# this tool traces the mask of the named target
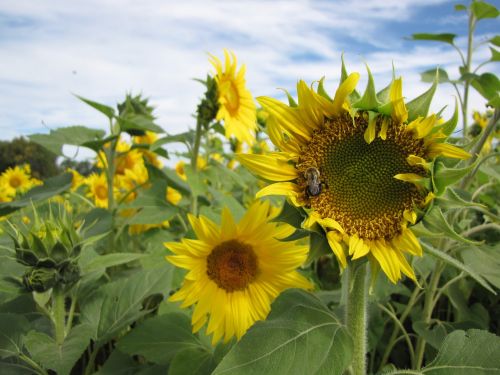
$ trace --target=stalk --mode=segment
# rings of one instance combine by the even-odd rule
[[[54,326],[55,332],[55,336],[56,342],[58,346],[62,346],[65,336],[65,297],[64,292],[60,286],[55,286],[52,293],[52,309]]]
[[[466,62],[464,67],[465,73],[470,73],[471,69],[472,58],[473,46],[473,37],[475,26],[476,21],[474,15],[472,11],[470,11],[468,26],[468,40],[467,49]],[[464,90],[462,111],[463,119],[463,136],[465,139],[467,134],[468,120],[468,100],[470,84],[470,80],[466,78],[464,85]]]
[[[366,354],[367,332],[367,282],[366,271],[367,263],[352,262],[347,269],[347,282],[348,287],[346,317],[346,324],[353,340],[354,346],[351,368],[352,375],[366,375]]]
[[[199,154],[202,132],[202,122],[198,118],[196,127],[195,140],[192,152],[191,165],[192,172],[195,173],[197,172],[197,162]],[[197,202],[197,195],[192,192],[191,203],[191,210],[192,214],[196,216],[198,211]]]

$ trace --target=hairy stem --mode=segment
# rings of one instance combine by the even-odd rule
[[[55,337],[57,345],[60,346],[63,344],[65,336],[65,313],[66,315],[65,306],[65,296],[64,292],[60,286],[55,286],[52,293],[52,310],[53,318],[55,333]]]
[[[349,266],[347,271],[348,289],[347,299],[346,320],[347,327],[353,340],[354,346],[351,369],[353,375],[366,375],[366,358],[367,326],[367,316],[366,312],[367,304],[367,273],[366,271],[367,263],[352,262]]]

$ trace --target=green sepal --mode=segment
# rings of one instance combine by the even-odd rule
[[[427,116],[429,109],[439,81],[439,71],[437,68],[435,78],[431,87],[425,92],[421,95],[406,104],[408,112],[408,121],[410,122],[414,120],[420,116],[425,117]]]
[[[298,105],[295,100],[287,90],[283,88],[279,88],[279,89],[284,91],[287,97],[289,104],[290,107],[297,107]]]
[[[390,89],[393,83],[396,78],[396,74],[394,64],[392,64],[392,79],[390,83],[385,87],[377,93],[377,97],[380,102],[386,104],[382,104],[379,108],[384,106],[388,103],[390,102]]]
[[[304,213],[303,213],[302,209],[298,208],[291,204],[286,200],[281,211],[276,217],[271,220],[271,222],[284,222],[298,229],[302,228],[302,223],[305,217]]]
[[[334,101],[333,100],[328,94],[324,88],[324,83],[325,77],[323,77],[319,80],[318,85],[317,93],[321,96],[330,101]]]
[[[305,263],[306,266],[311,264],[312,262],[316,260],[322,256],[332,254],[331,250],[326,237],[324,234],[319,234],[315,232],[311,232],[309,239],[309,250],[307,259]]]
[[[438,131],[440,131],[447,136],[447,137],[451,135],[455,129],[458,122],[459,117],[458,106],[458,101],[455,97],[455,107],[454,112],[452,116],[449,120],[442,124],[434,127],[434,128],[432,132],[435,133]]]
[[[362,98],[353,104],[353,107],[365,110],[375,110],[382,104],[378,101],[375,89],[374,79],[368,66],[366,66],[368,75],[368,81],[367,86]]]
[[[432,232],[437,233],[443,236],[447,236],[457,241],[470,244],[477,244],[480,242],[468,240],[456,232],[448,222],[440,208],[435,205],[424,217],[422,221],[426,229]]]
[[[344,59],[344,55],[342,53],[341,58],[341,74],[340,83],[344,82],[347,79],[348,75],[345,65]],[[350,94],[349,95],[350,103],[358,101],[361,97],[357,90],[353,90],[354,91]]]
[[[391,103],[390,101],[384,104],[383,104],[377,108],[377,112],[384,115],[388,116],[392,116],[393,108],[392,101]]]
[[[453,184],[460,180],[474,169],[478,161],[464,168],[450,168],[446,167],[444,163],[440,161],[436,161],[434,165],[432,176],[432,181],[434,189],[434,193],[438,196],[442,195],[445,191],[448,186]]]

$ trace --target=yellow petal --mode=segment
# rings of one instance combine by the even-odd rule
[[[394,80],[391,86],[390,91],[390,99],[392,103],[393,107],[392,117],[396,121],[400,123],[406,122],[408,118],[408,112],[405,105],[402,93],[402,80],[403,79],[399,78]]]
[[[369,144],[375,139],[376,133],[376,118],[374,115],[369,121],[368,125],[366,131],[365,129],[364,138],[366,143]]]
[[[387,136],[387,132],[389,123],[389,119],[388,118],[384,116],[382,120],[381,129],[379,133],[379,137],[383,140],[386,140]]]
[[[403,217],[409,222],[413,224],[415,224],[417,219],[417,215],[415,211],[406,209],[403,213]]]
[[[209,219],[203,216],[201,216],[198,218],[188,213],[188,219],[193,229],[196,234],[197,238],[209,244],[213,244],[219,242],[220,231],[217,225]]]
[[[373,241],[370,246],[371,250],[371,254],[375,257],[381,268],[391,281],[395,284],[400,278],[400,274],[399,259],[395,253],[395,251],[383,241]]]
[[[327,239],[331,249],[336,256],[342,269],[345,269],[347,265],[347,261],[346,258],[345,253],[341,244],[338,240],[338,238],[335,233],[330,231],[331,232],[327,232]]]
[[[397,174],[393,177],[396,179],[407,182],[417,182],[425,178],[426,177],[413,173],[403,173],[401,174]]]
[[[427,170],[431,169],[430,168],[430,163],[429,163],[424,159],[421,157],[414,155],[409,155],[406,159],[409,165],[414,166],[421,166]]]
[[[428,157],[432,158],[440,156],[465,160],[471,157],[469,153],[462,149],[458,147],[449,144],[443,143],[433,143],[428,146],[427,151]]]
[[[224,241],[232,239],[237,237],[237,227],[235,223],[232,215],[230,211],[227,207],[224,207],[222,211],[221,220],[221,241]]]
[[[337,90],[333,101],[333,105],[332,109],[335,115],[339,115],[342,111],[343,106],[349,94],[353,92],[358,82],[360,77],[359,73],[351,73],[341,84]]]
[[[298,177],[297,171],[294,165],[290,164],[286,159],[277,156],[278,153],[272,153],[267,155],[247,154],[237,154],[236,157],[238,161],[256,175],[271,181],[289,181]]]
[[[256,194],[256,198],[260,198],[265,196],[274,195],[292,196],[297,197],[300,191],[299,186],[294,183],[290,182],[279,182],[267,186],[262,189]]]

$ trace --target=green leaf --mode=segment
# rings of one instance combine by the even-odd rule
[[[155,124],[153,120],[149,116],[141,115],[129,115],[126,117],[118,117],[117,120],[120,126],[121,130],[130,134],[131,135],[143,135],[145,131],[149,131],[157,133],[162,133],[165,131],[159,125]]]
[[[424,250],[431,255],[443,261],[449,265],[459,270],[464,272],[471,277],[486,289],[492,293],[496,295],[495,291],[482,276],[475,272],[473,269],[447,254],[437,249],[422,241],[421,240],[421,244]]]
[[[33,375],[34,373],[32,368],[20,363],[14,363],[4,362],[0,361],[0,373],[3,375]]]
[[[454,45],[454,39],[456,36],[456,34],[446,33],[437,34],[425,33],[416,33],[411,36],[412,41],[413,40],[418,40],[433,41],[442,42]]]
[[[78,95],[74,94],[76,97],[95,109],[107,116],[110,120],[114,117],[115,113],[115,111],[113,108],[103,104],[87,99]]]
[[[168,375],[210,375],[216,366],[216,363],[212,354],[205,349],[197,348],[186,348],[175,355],[169,367]]]
[[[19,199],[11,202],[0,203],[0,216],[6,215],[19,209],[27,206],[34,202],[41,201],[59,194],[67,190],[71,187],[72,179],[72,173],[65,173],[60,175],[46,179],[43,184],[44,185],[34,187]]]
[[[436,74],[438,74],[438,83],[443,83],[450,82],[448,74],[445,69],[439,68],[437,69],[431,69],[421,73],[421,78],[423,82],[432,83],[436,78]]]
[[[386,103],[390,102],[390,90],[392,83],[391,81],[385,88],[384,88],[377,93],[377,97],[378,101],[382,103]],[[391,107],[391,112],[392,110],[392,105]]]
[[[194,196],[198,196],[203,195],[207,192],[206,191],[207,184],[203,183],[202,172],[198,170],[194,171],[191,165],[186,164],[184,167],[187,179],[187,182],[189,185]]]
[[[471,329],[466,332],[461,330],[454,331],[446,337],[435,359],[427,366],[421,370],[423,374],[436,375],[479,375],[483,374],[485,375],[500,374],[500,337],[486,331]]]
[[[470,165],[464,168],[447,168],[443,162],[437,161],[434,165],[433,177],[432,179],[436,195],[439,196],[443,194],[448,186],[453,184],[457,182],[473,170],[476,166],[477,162]]]
[[[93,237],[100,236],[111,231],[113,224],[113,218],[111,214],[108,210],[101,208],[95,208],[87,212],[83,217],[84,225],[83,223],[82,232],[85,239],[89,239]]]
[[[147,256],[146,254],[128,253],[114,253],[112,254],[100,255],[81,267],[84,274],[105,269],[111,267],[128,263],[139,259]]]
[[[37,134],[29,135],[28,138],[32,141],[39,144],[59,156],[63,156],[62,147],[64,145],[85,146],[86,142],[90,144],[94,141],[99,141],[104,137],[105,133],[103,130],[89,128],[82,126],[72,126],[55,129],[49,132],[49,134]]]
[[[440,207],[450,209],[462,209],[466,207],[475,207],[483,210],[487,207],[478,203],[469,201],[461,197],[457,191],[449,187],[445,192],[445,194],[434,199],[438,202]]]
[[[178,142],[188,144],[192,144],[194,141],[194,133],[191,129],[190,131],[178,134],[172,135],[168,135],[155,141],[151,146],[151,150],[154,151],[162,146],[162,145],[170,143],[176,143]]]
[[[223,359],[212,374],[217,375],[227,374],[236,375],[241,374],[250,375],[272,374],[277,375],[291,375],[342,374],[350,363],[352,347],[352,341],[346,330],[319,299],[307,292],[291,289],[281,294],[273,304],[271,312],[266,321],[256,323],[231,350]]]
[[[471,81],[471,85],[485,98],[489,100],[495,98],[500,90],[500,80],[495,74],[491,73],[484,73],[479,76],[476,75]]]
[[[408,116],[408,121],[412,121],[420,116],[425,117],[427,116],[433,97],[437,87],[439,76],[439,71],[436,71],[435,79],[431,87],[425,92],[421,95],[406,104],[409,115]]]
[[[29,322],[24,316],[10,313],[2,313],[0,316],[0,358],[4,359],[9,357],[16,356],[20,353],[22,353],[23,341],[23,335],[29,330]]]
[[[497,94],[487,102],[487,106],[489,106],[495,108],[500,108],[500,95],[498,94]]]
[[[190,319],[186,314],[173,312],[161,315],[148,319],[135,328],[118,342],[117,347],[123,352],[132,355],[141,355],[149,361],[159,364],[168,364],[177,353],[185,349],[191,348],[206,351],[209,349],[193,334]]]
[[[493,285],[500,290],[500,274],[498,271],[500,268],[500,247],[490,246],[472,246],[463,249],[460,254],[465,264],[473,270],[482,276]]]
[[[494,18],[498,17],[500,13],[499,12],[496,7],[486,2],[482,1],[473,1],[471,4],[471,8],[472,12],[474,15],[478,20],[486,18]]]
[[[415,321],[412,325],[413,330],[429,344],[436,349],[440,348],[448,332],[444,324],[438,321],[432,328],[428,324],[423,321]]]
[[[57,345],[54,339],[46,334],[41,332],[31,331],[25,336],[25,344],[27,349],[30,353],[32,358],[46,368],[56,371],[58,375],[64,375],[69,374],[71,370],[86,349],[90,342],[91,334],[91,328],[82,324],[72,328],[68,335],[61,346]]]
[[[435,205],[430,211],[426,213],[422,221],[426,228],[435,233],[438,233],[444,236],[448,236],[448,237],[460,242],[470,244],[477,244],[477,242],[469,240],[459,235],[450,225],[447,221],[440,208]]]
[[[246,211],[244,207],[240,203],[234,196],[229,193],[222,192],[216,189],[209,187],[208,189],[220,206],[226,206],[231,212],[235,220],[238,221],[243,217]]]
[[[500,51],[497,50],[497,49],[490,47],[491,55],[490,61],[495,62],[496,62],[500,61]]]
[[[286,200],[281,211],[272,221],[275,222],[284,222],[289,224],[296,228],[301,228],[303,220],[305,218],[303,214],[301,209],[294,206],[287,201]]]
[[[358,101],[353,104],[353,108],[359,108],[365,110],[373,110],[378,108],[381,104],[377,98],[377,93],[376,95],[374,80],[370,70],[368,66],[366,66],[368,74],[368,81],[367,86],[362,98]]]
[[[441,130],[446,136],[450,136],[453,132],[455,129],[458,122],[459,115],[458,106],[458,99],[455,99],[455,107],[454,112],[452,116],[449,120],[442,124],[437,127],[436,126],[437,130]]]
[[[165,180],[159,179],[150,179],[151,187],[148,189],[139,190],[137,197],[130,203],[126,205],[126,207],[139,210],[132,217],[127,220],[127,224],[159,224],[170,219],[175,216],[178,211],[177,208],[166,200],[166,193],[167,185]]]
[[[106,144],[117,139],[119,135],[112,135],[102,139],[96,140],[87,141],[81,144],[80,146],[88,148],[92,150],[97,153],[103,149]]]
[[[171,290],[172,268],[166,261],[165,264],[157,268],[149,270],[141,270],[124,279],[115,281],[104,286],[94,292],[82,306],[81,317],[82,321],[90,325],[93,330],[93,336],[99,346],[113,338],[122,330],[139,318],[150,311],[142,306],[143,300],[149,296],[156,294],[160,294],[164,296]]]
[[[455,10],[458,11],[467,11],[467,6],[462,4],[456,4],[454,7]]]
[[[314,232],[310,232],[310,248],[307,259],[305,263],[308,264],[322,256],[332,254],[332,252],[329,245],[325,235]]]
[[[140,364],[128,355],[123,353],[119,350],[115,348],[109,357],[101,368],[93,375],[136,375],[140,369],[145,368],[144,364]]]
[[[497,35],[495,36],[489,40],[490,43],[498,47],[500,47],[500,35]]]

